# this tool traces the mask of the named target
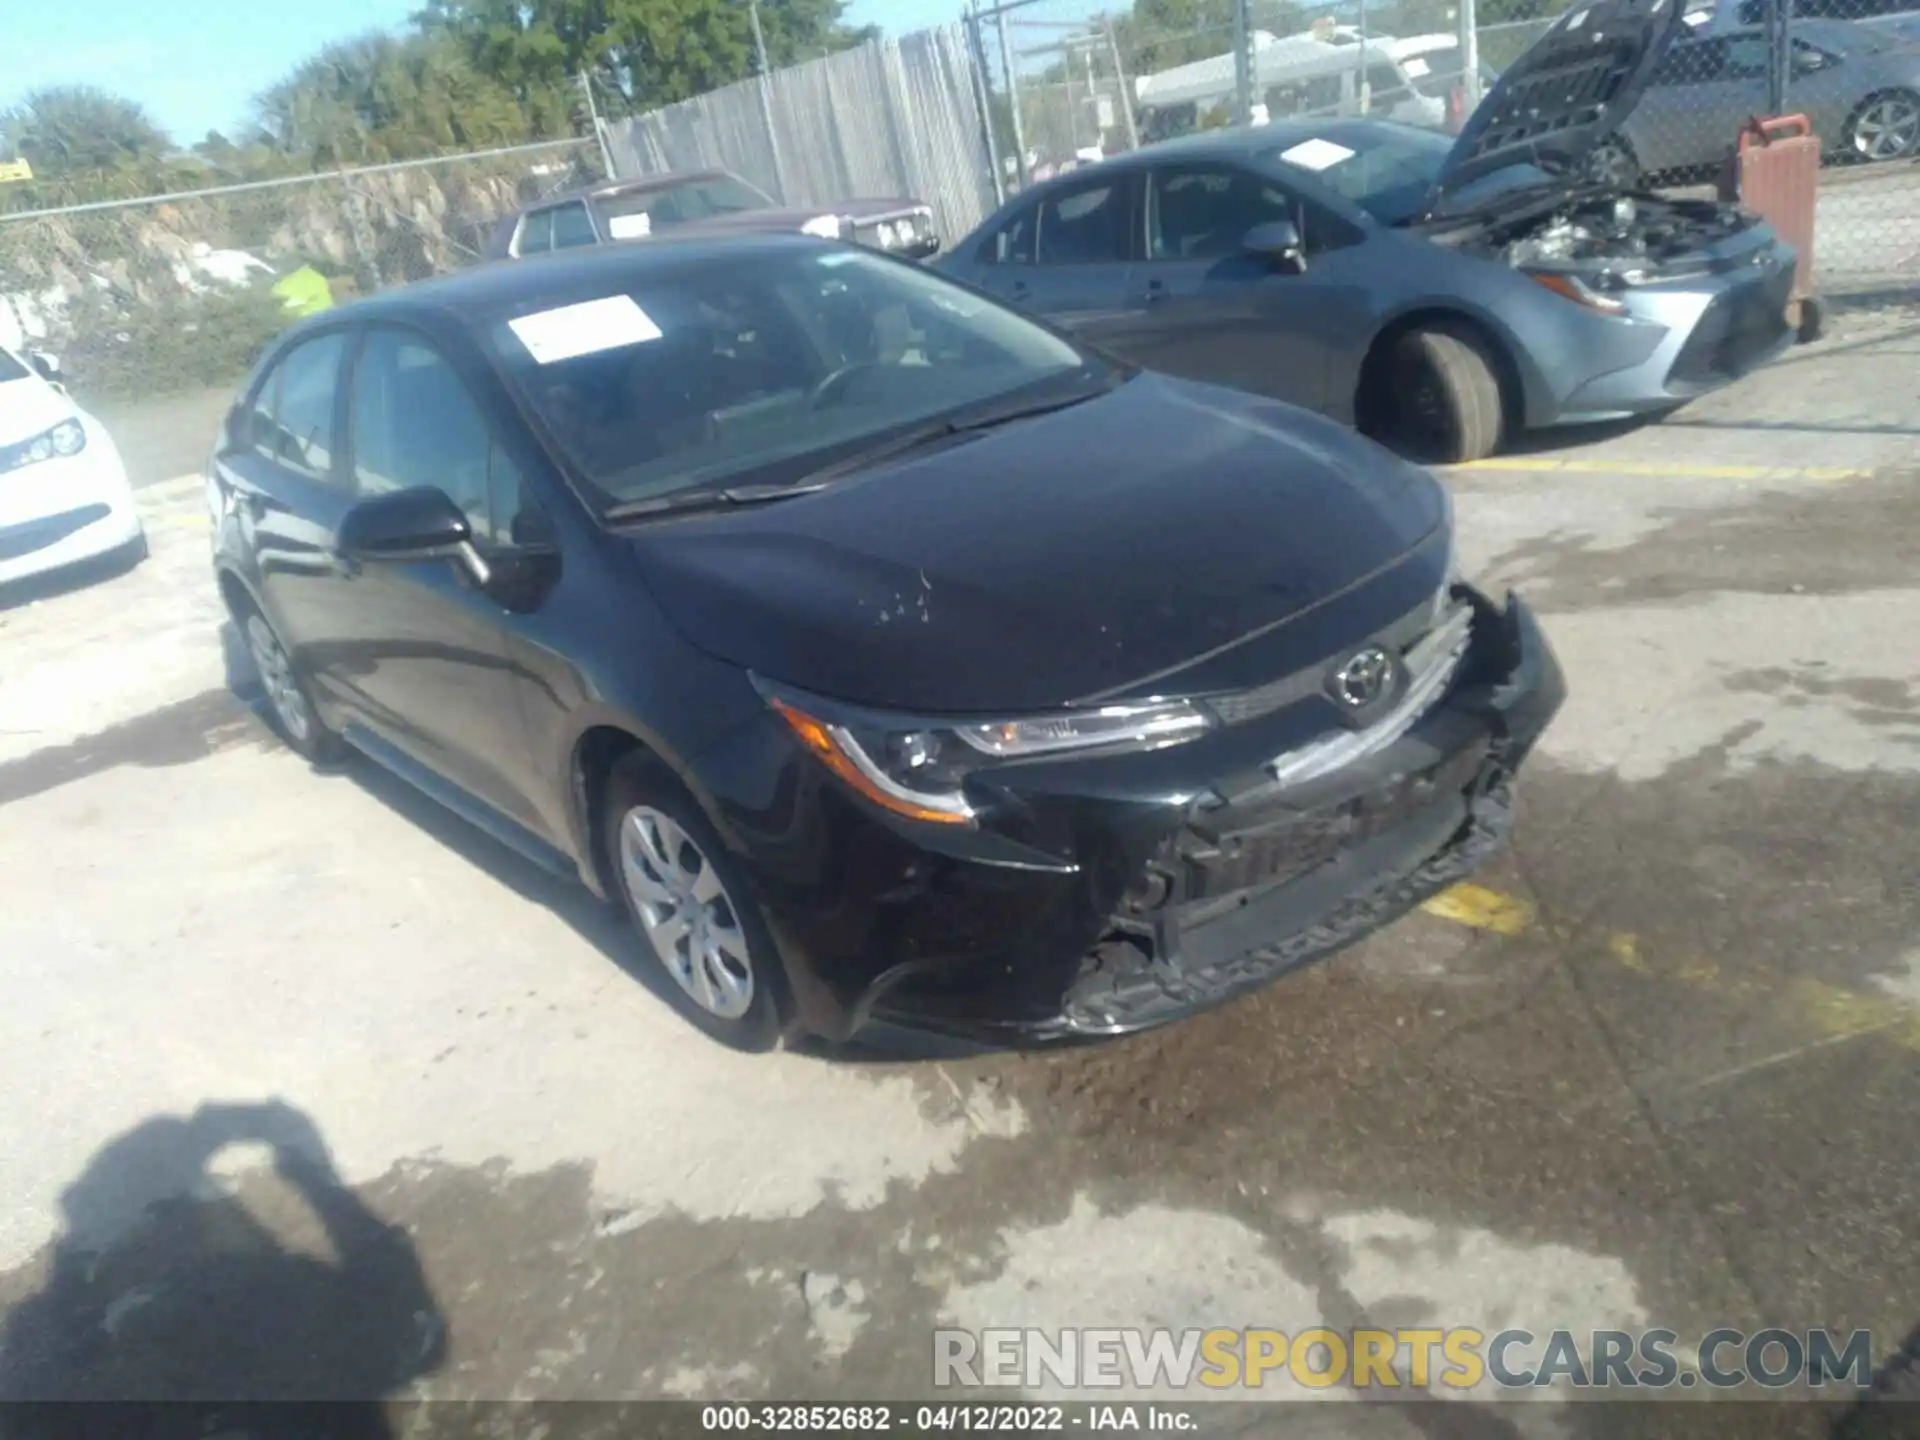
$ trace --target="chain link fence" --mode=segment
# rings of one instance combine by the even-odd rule
[[[736,173],[791,206],[823,205],[861,198],[913,198],[931,206],[937,231],[948,241],[966,232],[987,215],[996,201],[985,159],[974,58],[960,25],[948,25],[876,41],[738,83],[612,126],[608,136],[622,176],[718,168]]]
[[[298,316],[354,296],[459,268],[477,259],[494,224],[524,203],[602,177],[600,151],[593,141],[571,140],[57,209],[0,211],[0,345],[56,350],[75,392],[91,401],[150,396],[233,380],[273,335]]]

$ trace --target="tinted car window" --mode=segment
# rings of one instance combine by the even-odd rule
[[[525,255],[545,251],[551,248],[553,225],[553,212],[549,210],[534,211],[527,215],[521,225],[516,248],[518,254]]]
[[[1726,43],[1723,79],[1745,79],[1766,77],[1769,69],[1769,44],[1763,36],[1742,36],[1728,39]]]
[[[1128,237],[1129,199],[1126,176],[1113,177],[1053,193],[1039,204],[1038,262],[1043,265],[1118,262],[1130,259],[1131,248]]]
[[[1657,86],[1678,86],[1722,79],[1726,65],[1726,43],[1721,40],[1705,40],[1674,44],[1656,68],[1650,83]]]
[[[1027,207],[1017,212],[984,243],[980,258],[984,264],[1032,264],[1035,260],[1035,208]]]
[[[442,489],[467,513],[477,535],[491,536],[503,529],[517,500],[521,480],[508,457],[501,452],[477,402],[457,373],[432,347],[402,331],[380,329],[370,332],[356,365],[352,406],[354,477],[356,489],[369,495],[418,485]]]
[[[1258,224],[1276,221],[1300,222],[1294,200],[1277,186],[1249,173],[1222,167],[1197,167],[1159,171],[1155,177],[1154,216],[1150,233],[1150,257],[1163,260],[1213,260],[1240,253],[1246,232]]]
[[[609,501],[641,498],[719,479],[774,483],[822,462],[820,457],[956,410],[1057,384],[1095,383],[1106,367],[1045,328],[916,267],[850,249],[823,245],[759,256],[747,267],[730,256],[691,258],[614,290],[603,277],[582,294],[546,296],[490,323],[487,338],[502,370],[587,485]]]
[[[574,203],[559,208],[552,212],[552,247],[557,249],[596,244],[597,237],[584,203]]]
[[[250,434],[255,450],[281,466],[311,479],[329,479],[332,470],[334,405],[345,339],[342,333],[332,333],[299,344],[269,373],[256,396]]]

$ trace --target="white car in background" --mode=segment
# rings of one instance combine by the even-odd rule
[[[121,456],[103,425],[66,395],[56,360],[41,354],[26,358],[0,347],[0,585],[114,555],[137,563],[147,554],[147,540]]]

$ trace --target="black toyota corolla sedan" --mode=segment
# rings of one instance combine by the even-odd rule
[[[315,761],[358,750],[533,859],[623,903],[685,1016],[723,1042],[759,1049],[800,1031],[842,1040],[876,1020],[996,1044],[1065,1040],[1135,1031],[1221,1002],[1348,943],[1475,868],[1506,835],[1514,774],[1565,695],[1559,666],[1525,605],[1481,596],[1456,574],[1448,499],[1433,478],[1331,422],[1277,402],[1130,369],[923,267],[834,241],[775,236],[588,250],[478,269],[340,308],[298,325],[263,358],[228,418],[208,476],[219,586],[258,667],[264,704],[288,742]]]

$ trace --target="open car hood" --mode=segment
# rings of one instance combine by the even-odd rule
[[[1425,214],[1438,213],[1447,198],[1473,182],[1515,163],[1531,163],[1552,173],[1579,173],[1590,154],[1616,132],[1640,99],[1664,53],[1684,27],[1681,0],[1595,0],[1566,11],[1504,73],[1467,120],[1426,201]]]

